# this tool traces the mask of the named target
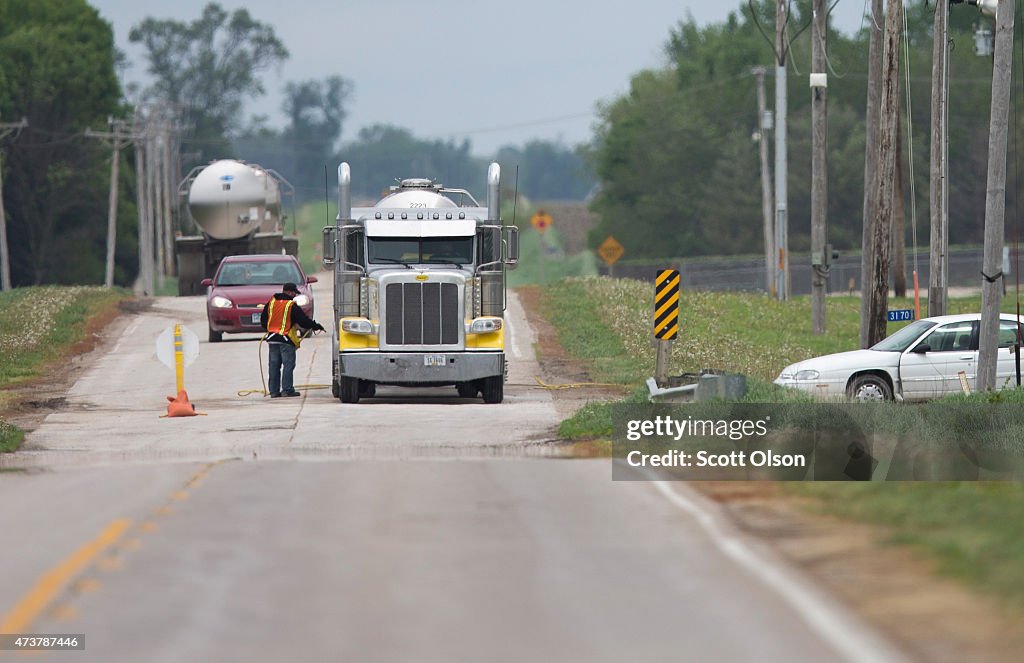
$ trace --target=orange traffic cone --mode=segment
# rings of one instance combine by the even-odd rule
[[[195,406],[189,402],[188,396],[185,390],[178,391],[177,397],[168,396],[166,397],[169,402],[166,417],[190,417],[198,414],[195,410]]]

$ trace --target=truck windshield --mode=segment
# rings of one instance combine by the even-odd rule
[[[427,238],[368,238],[368,262],[373,263],[389,263],[424,264],[436,263],[447,264],[465,264],[473,262],[474,237],[429,237]]]

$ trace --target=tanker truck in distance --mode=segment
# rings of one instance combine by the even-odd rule
[[[352,208],[350,165],[339,165],[339,213],[334,225],[323,228],[323,264],[333,269],[335,318],[332,393],[346,404],[374,395],[378,384],[409,387],[454,386],[462,398],[482,397],[486,403],[501,403],[506,370],[504,310],[506,269],[513,269],[519,258],[517,227],[502,225],[499,206],[500,167],[493,162],[488,169],[486,207],[481,206],[467,190],[446,188],[428,179],[406,179],[372,207]]]
[[[212,277],[223,256],[233,255],[297,253],[298,240],[295,234],[285,235],[285,217],[282,213],[282,195],[294,195],[294,188],[274,170],[235,160],[220,160],[194,168],[178,187],[179,202],[187,201],[190,217],[198,229],[199,235],[177,236],[175,242],[179,290],[179,295],[193,295],[202,293],[201,280]]]

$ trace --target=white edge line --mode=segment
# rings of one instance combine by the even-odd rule
[[[138,317],[126,328],[109,354],[115,354],[120,350],[123,340],[134,334],[135,331],[142,322],[142,318]]]
[[[505,324],[508,329],[508,335],[511,340],[511,349],[513,357],[517,359],[522,359],[523,355],[518,342],[518,336],[511,321],[512,315],[505,316]],[[522,314],[522,319],[526,320],[525,310],[523,310],[520,303],[516,297],[515,302],[515,306],[517,306]],[[528,319],[525,324],[529,325]],[[513,297],[509,297],[510,301]]]
[[[711,513],[707,505],[698,504],[698,500],[705,501],[703,497],[683,495],[672,487],[674,482],[655,479],[653,474],[645,472],[657,490],[674,505],[691,515],[700,525],[718,549],[780,595],[817,634],[850,661],[908,661],[907,657],[859,619],[837,604],[837,600],[811,584],[798,573],[788,569],[768,547],[755,551],[751,542],[741,535],[729,524],[723,522],[722,517]]]

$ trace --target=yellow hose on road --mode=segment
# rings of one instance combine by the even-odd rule
[[[262,389],[251,389],[241,390],[236,393],[240,397],[246,397],[253,394],[259,394],[265,397],[269,396],[267,389],[266,380],[262,363],[262,346],[265,339],[261,336],[257,350],[259,367],[261,379]],[[313,389],[318,389],[329,388],[333,386],[329,384],[302,384],[298,385],[293,385],[294,388]],[[316,332],[308,330],[301,338],[305,338]]]
[[[538,377],[535,376],[534,378],[540,388],[550,390],[560,390],[595,386],[600,387],[613,387],[624,388],[625,385],[610,383],[599,383],[591,382],[573,383],[552,385],[546,383]]]

